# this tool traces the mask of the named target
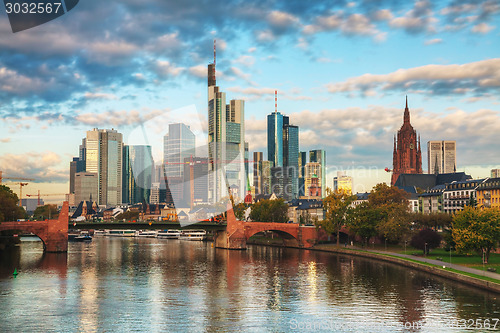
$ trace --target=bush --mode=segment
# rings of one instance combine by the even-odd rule
[[[417,234],[412,237],[410,244],[412,246],[425,252],[423,254],[429,254],[431,248],[436,248],[440,245],[442,237],[435,231],[431,229],[421,229]]]

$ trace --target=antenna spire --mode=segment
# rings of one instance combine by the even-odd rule
[[[216,39],[214,39],[214,67],[216,63]]]
[[[277,90],[275,90],[275,113],[277,113]]]

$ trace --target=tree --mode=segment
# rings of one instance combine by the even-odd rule
[[[381,212],[376,208],[371,207],[368,202],[363,202],[353,209],[352,214],[352,218],[348,222],[348,226],[350,231],[355,234],[361,237],[367,246],[370,238],[377,235],[377,227],[378,223],[381,219]]]
[[[418,227],[423,228],[431,228],[437,231],[439,227],[446,228],[450,226],[452,219],[450,215],[446,213],[432,213],[428,214],[414,213],[412,215],[412,219]]]
[[[245,212],[246,210],[250,205],[243,202],[241,202],[239,203],[233,207],[234,215],[235,213],[236,218],[240,220],[244,220],[245,216]]]
[[[483,263],[487,264],[489,259],[490,251],[495,250],[500,238],[500,210],[493,208],[478,209],[471,206],[466,206],[462,211],[455,214],[453,218],[453,223],[452,236],[456,244],[456,248],[459,253],[465,253],[476,252],[483,256]]]
[[[252,221],[265,222],[273,222],[286,223],[288,220],[288,206],[285,202],[283,198],[273,200],[262,200],[254,204],[253,204],[251,212],[249,217]]]
[[[368,198],[368,202],[371,208],[375,208],[379,210],[379,215],[380,220],[377,226],[378,233],[386,239],[393,242],[399,241],[403,236],[409,232],[410,228],[410,220],[408,210],[409,204],[408,197],[408,193],[393,186],[390,187],[384,183],[375,185]]]
[[[59,212],[57,208],[57,205],[53,204],[48,204],[46,205],[37,207],[34,212],[32,217],[36,220],[55,219],[58,217]]]
[[[19,199],[15,193],[8,187],[4,185],[0,185],[0,222],[7,221],[14,221],[18,219],[26,217],[26,213],[23,208],[18,206]]]
[[[471,191],[470,197],[468,201],[467,206],[474,207],[478,206],[477,205],[477,201],[472,192]]]
[[[425,254],[429,254],[431,248],[436,248],[440,245],[442,238],[437,232],[431,229],[426,228],[421,230],[415,235],[411,239],[410,245],[418,249],[421,249]]]
[[[325,216],[324,220],[319,222],[326,232],[331,234],[336,232],[337,238],[337,246],[340,246],[340,230],[342,226],[347,225],[352,215],[353,208],[350,205],[358,198],[354,195],[350,195],[346,192],[342,190],[338,191],[333,191],[328,188],[327,191],[327,196],[323,200],[323,204],[325,211]]]

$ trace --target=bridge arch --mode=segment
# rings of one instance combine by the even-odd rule
[[[23,232],[32,233],[39,238],[42,242],[44,251],[46,250],[46,236],[44,232],[44,231],[39,228],[33,228],[29,226],[23,225],[19,225],[15,226],[7,227],[1,229],[1,231],[12,231],[19,232],[19,231]]]
[[[246,234],[246,236],[247,240],[251,238],[253,236],[261,232],[273,232],[279,235],[283,241],[283,245],[287,246],[296,247],[300,247],[299,240],[296,236],[289,232],[275,228],[271,228],[267,230],[253,230]]]

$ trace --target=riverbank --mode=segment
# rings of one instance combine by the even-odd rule
[[[308,249],[314,251],[320,251],[359,256],[374,259],[395,263],[400,265],[417,269],[442,277],[450,279],[500,294],[500,274],[470,268],[455,264],[446,263],[441,261],[423,258],[416,256],[391,252],[371,250],[352,247],[338,247],[333,244],[320,244]]]

